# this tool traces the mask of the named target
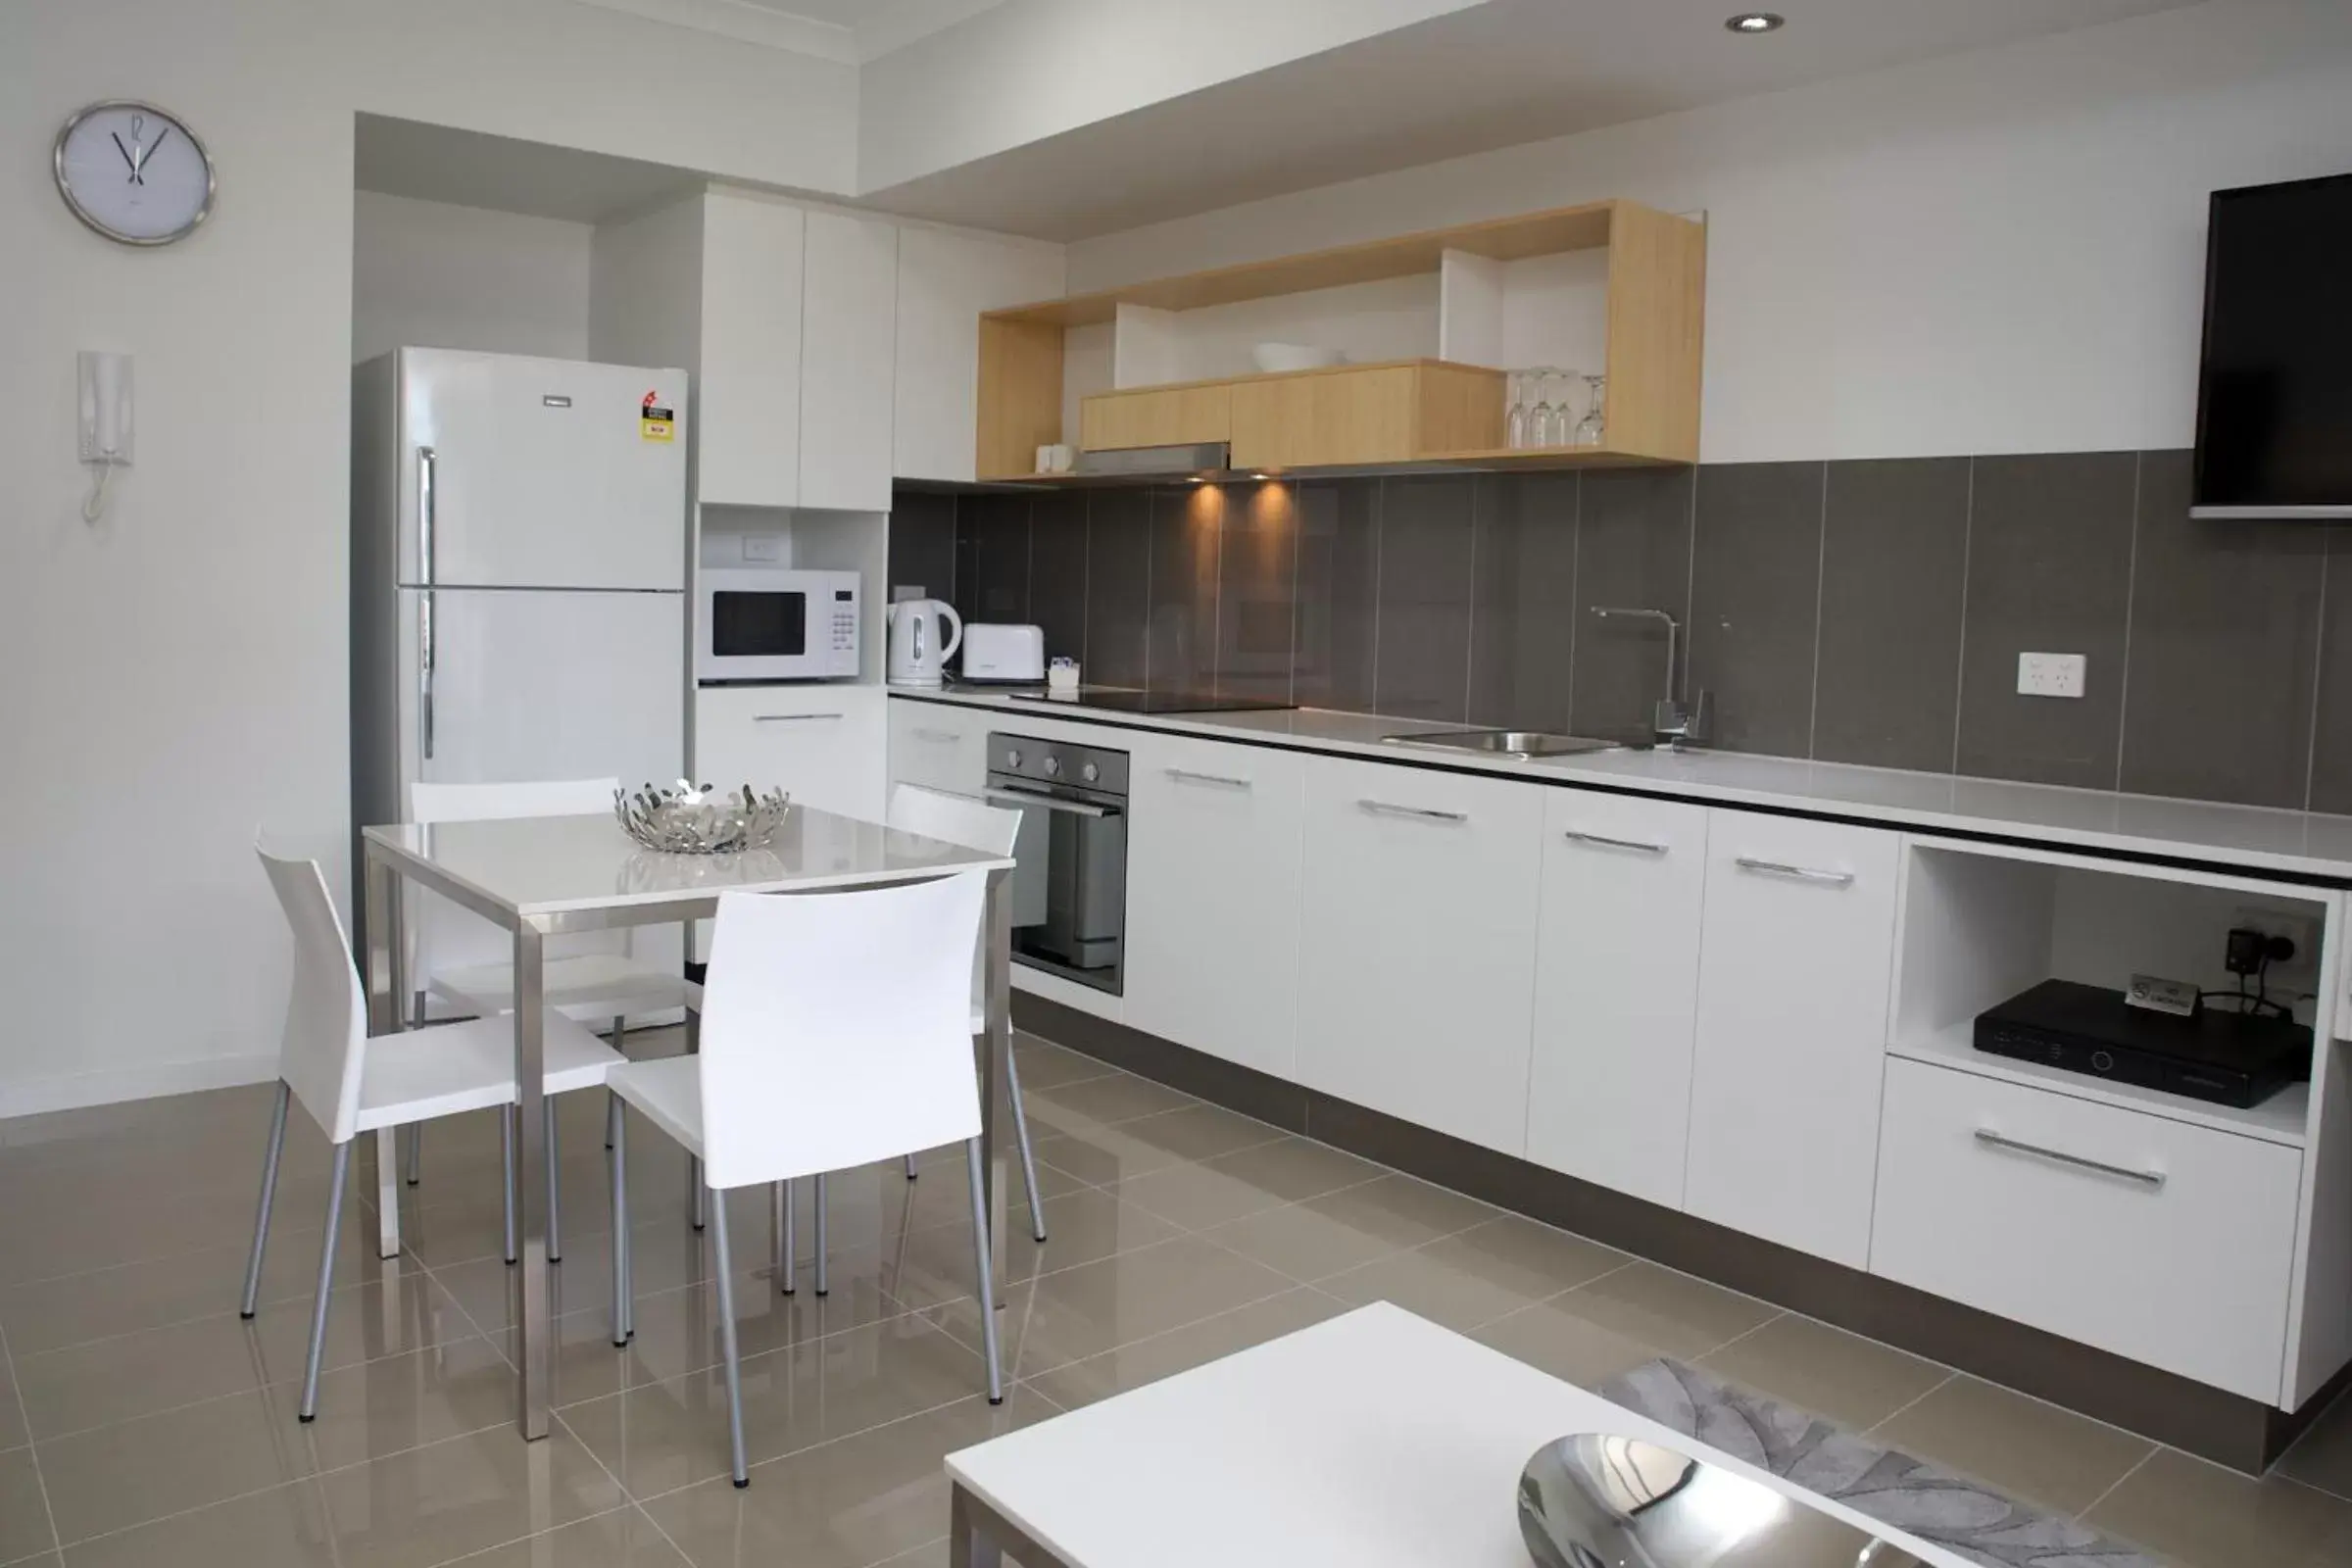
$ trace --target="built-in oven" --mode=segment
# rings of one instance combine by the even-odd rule
[[[699,573],[699,613],[696,628],[696,677],[701,683],[855,678],[860,671],[860,577],[857,571],[779,568],[706,568]]]
[[[1122,990],[1129,758],[1124,752],[993,732],[988,739],[987,797],[994,803],[1023,809],[1012,879],[1012,956],[1015,961],[1117,996]]]

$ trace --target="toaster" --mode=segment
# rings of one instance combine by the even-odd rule
[[[962,680],[1035,684],[1047,678],[1043,631],[1037,624],[966,623],[961,646],[961,676]]]

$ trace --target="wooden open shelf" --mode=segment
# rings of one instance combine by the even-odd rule
[[[1289,470],[1392,466],[1526,468],[1693,463],[1697,460],[1705,253],[1704,224],[1623,201],[1608,200],[1148,281],[1126,287],[986,313],[981,317],[977,474],[982,480],[1071,481],[1033,473],[1035,448],[1067,439],[1087,450],[1229,440],[1234,467]],[[1077,430],[1065,432],[1062,403],[1065,332],[1116,320],[1121,305],[1174,313],[1441,271],[1448,252],[1496,264],[1602,247],[1607,250],[1604,447],[1519,451],[1503,448],[1504,370],[1433,358],[1342,366],[1316,370],[1117,389],[1082,400]]]

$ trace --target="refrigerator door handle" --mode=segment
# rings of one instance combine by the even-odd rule
[[[418,558],[420,592],[418,598],[418,719],[421,759],[430,760],[434,755],[434,729],[433,707],[435,663],[433,609],[436,452],[429,445],[417,448],[419,508]]]

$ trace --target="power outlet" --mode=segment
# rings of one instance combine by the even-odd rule
[[[2295,946],[2294,957],[2272,966],[2269,977],[2274,990],[2311,991],[2317,985],[2321,926],[2318,918],[2275,908],[2240,906],[2231,916],[2230,925],[2289,939]]]
[[[2021,652],[2019,656],[2017,690],[2020,695],[2057,698],[2080,699],[2083,696],[2086,671],[2086,655]]]
[[[745,563],[761,564],[780,564],[785,560],[786,538],[781,533],[767,532],[750,532],[742,535],[742,552]]]

